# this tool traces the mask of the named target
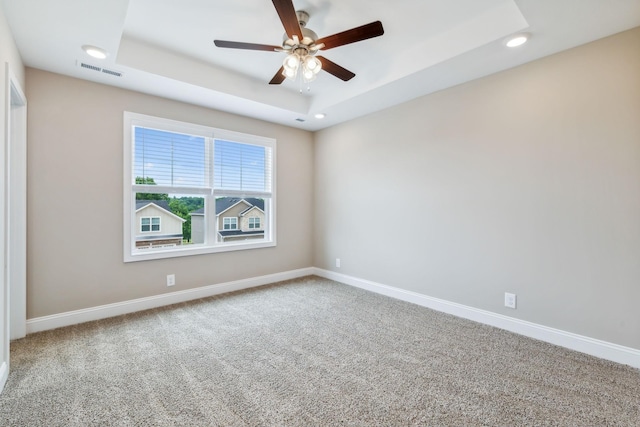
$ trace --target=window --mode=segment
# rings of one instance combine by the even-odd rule
[[[160,217],[140,217],[140,231],[144,233],[145,232],[156,232],[160,231]]]
[[[223,229],[226,230],[233,230],[237,229],[237,218],[235,217],[224,217],[223,220]]]
[[[275,246],[275,140],[268,138],[126,112],[124,118],[124,262]],[[250,211],[252,218],[244,217]]]

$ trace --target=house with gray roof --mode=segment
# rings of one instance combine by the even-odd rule
[[[251,239],[264,239],[265,211],[264,200],[256,198],[223,197],[216,199],[215,204],[216,219],[218,232],[217,233],[217,238],[219,242],[226,242]],[[205,235],[205,223],[204,219],[205,211],[205,207],[190,213],[191,217],[191,230],[193,243],[204,243]]]
[[[136,200],[135,236],[136,249],[144,249],[168,247],[173,247],[182,245],[183,239],[183,223],[187,221],[171,212],[168,201],[162,200]]]

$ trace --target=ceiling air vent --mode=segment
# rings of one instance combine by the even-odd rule
[[[100,72],[114,76],[119,77],[120,77],[124,74],[121,72],[112,70],[88,64],[82,62],[78,62],[80,67],[95,71]]]
[[[80,65],[81,67],[89,69],[99,72],[103,70],[99,67],[83,63],[80,63]]]
[[[295,120],[299,122],[305,122],[305,119],[301,118],[296,118]]]
[[[122,73],[120,72],[107,69],[104,69],[103,67],[102,72],[104,73],[112,75],[117,77],[121,77],[122,75]]]

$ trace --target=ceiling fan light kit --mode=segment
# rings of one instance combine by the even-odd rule
[[[310,82],[314,80],[321,69],[322,65],[318,59],[302,49],[297,49],[288,55],[283,62],[283,69],[282,74],[286,77],[295,80],[297,73],[300,68],[302,69],[302,75],[304,82]]]
[[[285,30],[282,47],[278,46],[219,40],[214,40],[214,44],[218,47],[226,48],[280,52],[286,52],[287,54],[280,69],[268,84],[280,84],[287,78],[295,80],[300,73],[305,83],[313,81],[322,69],[345,82],[356,76],[352,72],[321,56],[316,55],[318,51],[325,50],[383,35],[384,31],[381,22],[377,21],[327,37],[319,38],[316,33],[306,27],[310,15],[304,11],[296,11],[291,0],[271,0],[279,16]]]

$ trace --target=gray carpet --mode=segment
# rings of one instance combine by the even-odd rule
[[[496,329],[316,277],[306,278],[31,335],[11,344],[12,370],[5,390],[0,397],[0,426],[400,426],[411,425],[434,426],[640,426],[640,371]]]

